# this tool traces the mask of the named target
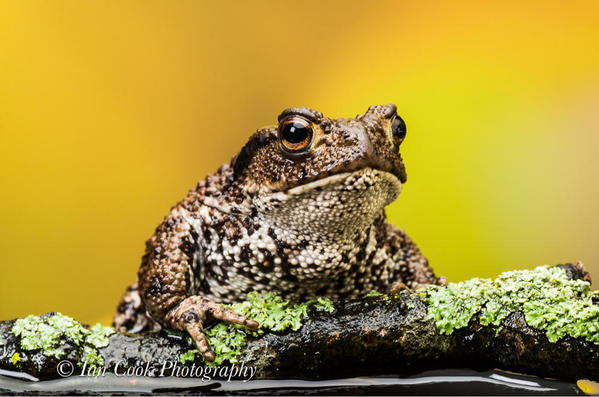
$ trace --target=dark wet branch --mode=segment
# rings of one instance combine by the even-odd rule
[[[315,308],[308,309],[308,317],[299,330],[282,333],[267,333],[259,338],[250,338],[238,359],[247,367],[257,367],[257,378],[299,378],[318,379],[380,374],[406,374],[427,369],[461,367],[481,369],[498,368],[506,370],[562,379],[599,378],[599,345],[580,338],[565,336],[553,343],[548,340],[545,331],[533,328],[528,325],[522,312],[510,313],[499,326],[482,325],[478,319],[471,320],[465,328],[456,329],[450,334],[441,334],[435,323],[427,314],[427,305],[421,292],[404,292],[391,297],[375,296],[335,304],[335,312],[331,314]],[[110,336],[108,346],[98,349],[107,367],[112,368],[116,362],[126,362],[129,367],[139,366],[149,360],[151,367],[161,368],[163,361],[178,361],[180,356],[189,350],[190,346],[185,338],[161,331],[153,334],[138,335],[116,334]],[[22,349],[19,338],[11,332],[14,321],[0,322],[0,368],[15,371],[14,354],[19,353],[17,364],[20,369],[39,378],[56,378],[58,359]],[[562,265],[570,279],[588,279],[588,275],[580,265]],[[80,352],[73,346],[64,346],[66,354],[61,359],[81,361]]]

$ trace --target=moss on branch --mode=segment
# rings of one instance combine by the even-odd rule
[[[403,291],[395,296],[373,292],[360,299],[335,303],[323,298],[294,305],[273,294],[250,294],[247,301],[227,306],[259,322],[262,327],[253,331],[232,324],[216,323],[206,331],[217,358],[213,364],[204,363],[201,356],[185,333],[166,330],[139,335],[116,333],[110,328],[98,325],[89,328],[69,317],[56,313],[0,322],[0,346],[5,354],[0,356],[0,368],[23,371],[42,378],[54,378],[59,360],[68,359],[79,365],[113,367],[118,363],[127,367],[176,359],[182,365],[208,365],[237,364],[256,367],[258,378],[289,377],[312,379],[395,373],[404,374],[425,369],[457,367],[497,368],[566,379],[599,378],[599,294],[591,290],[588,275],[580,263],[503,273],[494,279],[474,279],[441,287],[433,286],[415,291]]]
[[[484,279],[474,278],[460,283],[451,283],[446,287],[431,286],[424,290],[425,300],[428,304],[428,311],[441,333],[450,334],[456,329],[466,327],[474,318],[482,325],[490,325],[499,326],[511,313],[522,312],[528,325],[534,328],[545,331],[549,341],[554,342],[567,335],[576,338],[582,338],[595,344],[599,343],[599,291],[592,291],[590,282],[583,280],[570,278],[563,267],[542,266],[532,270],[511,271],[500,274],[496,279]]]

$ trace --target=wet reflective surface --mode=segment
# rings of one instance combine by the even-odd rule
[[[574,382],[559,381],[503,372],[498,370],[482,372],[466,369],[450,369],[429,371],[407,377],[387,376],[311,381],[289,379],[285,380],[256,380],[247,382],[237,381],[204,381],[194,378],[168,378],[118,377],[108,374],[103,377],[72,376],[68,378],[48,381],[32,381],[31,377],[7,371],[0,371],[0,394],[53,395],[70,394],[74,395],[87,394],[104,395],[153,394],[262,395],[323,395],[364,395],[368,394],[383,395],[569,395],[585,395]]]

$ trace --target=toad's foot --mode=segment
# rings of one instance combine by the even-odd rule
[[[225,308],[221,305],[200,296],[191,296],[180,302],[170,315],[170,324],[175,328],[187,331],[195,342],[197,347],[202,354],[206,361],[211,362],[215,360],[215,355],[210,346],[204,333],[204,325],[207,320],[216,319],[246,326],[252,329],[259,328],[259,323]]]

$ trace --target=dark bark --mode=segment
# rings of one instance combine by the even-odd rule
[[[480,369],[500,368],[506,370],[562,379],[599,379],[599,346],[579,338],[565,337],[554,343],[549,342],[544,332],[528,326],[522,313],[516,312],[508,316],[500,327],[484,326],[475,321],[449,335],[441,335],[432,320],[427,317],[427,308],[418,293],[403,293],[389,297],[370,297],[335,304],[336,311],[331,314],[311,308],[301,330],[281,333],[268,333],[259,338],[250,338],[239,359],[246,366],[257,367],[257,378],[296,378],[317,379],[382,374],[408,374],[427,369],[461,367]],[[150,361],[150,365],[159,369],[162,360],[175,360],[191,348],[184,338],[161,331],[157,333],[135,335],[115,334],[110,337],[110,345],[100,349],[108,368],[123,359],[132,367]],[[5,349],[0,364],[1,369],[16,370],[10,359],[14,351],[21,354],[20,369],[39,378],[57,378],[56,364],[61,360],[45,357],[40,353],[23,351],[19,345],[19,339],[10,332],[14,320],[0,322],[0,348]],[[570,278],[588,278],[588,274],[578,265],[564,265]],[[78,361],[73,354],[64,358]]]

